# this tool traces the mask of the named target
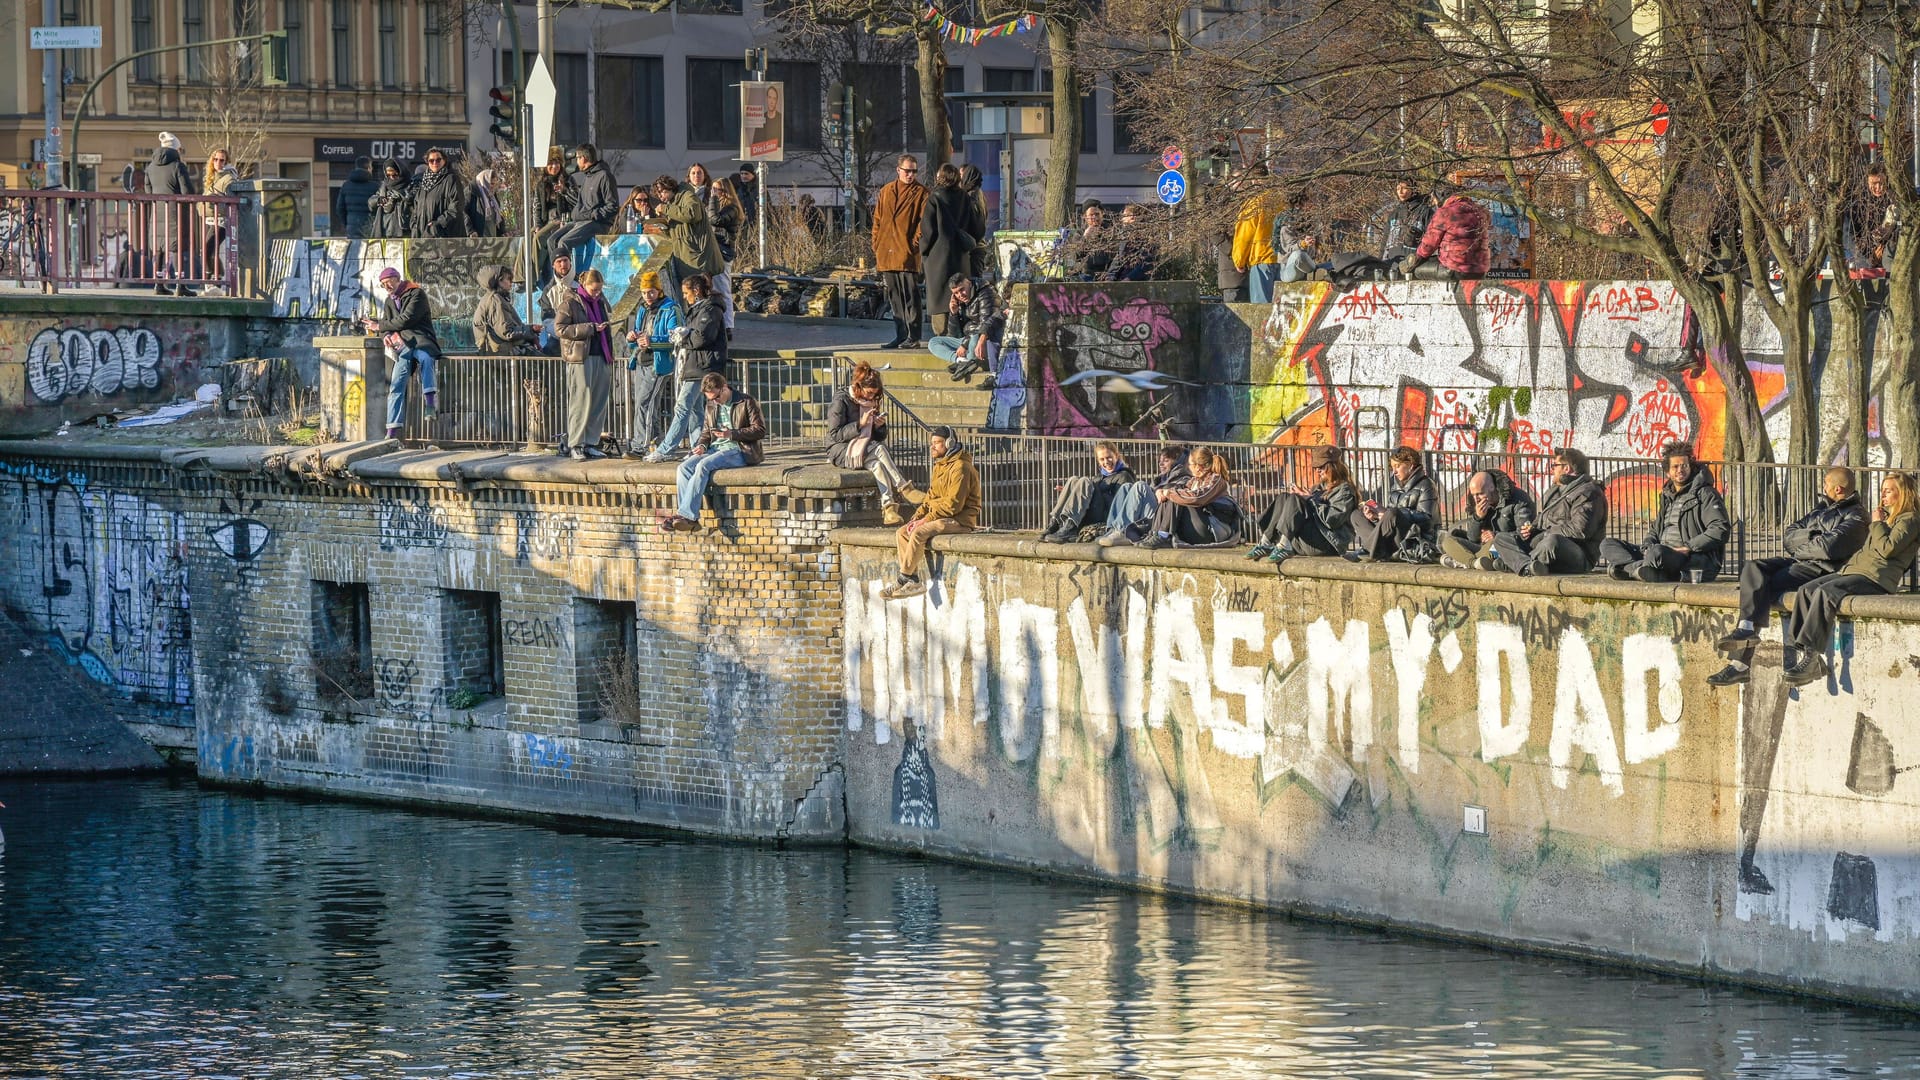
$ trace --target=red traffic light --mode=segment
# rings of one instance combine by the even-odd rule
[[[490,97],[496,101],[508,104],[512,103],[513,93],[511,89],[500,87],[493,87],[489,92]]]

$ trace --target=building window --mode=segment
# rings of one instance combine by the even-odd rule
[[[317,697],[324,702],[366,702],[370,708],[373,692],[373,670],[369,592],[367,584],[315,580],[311,582],[311,618],[310,659]]]
[[[424,54],[425,84],[428,89],[444,89],[448,88],[446,48],[442,11],[437,3],[428,3],[424,8]]]
[[[743,13],[744,7],[743,0],[676,0],[676,6],[679,12],[685,14],[706,14],[739,15]]]
[[[660,56],[622,56],[602,54],[597,59],[596,141],[605,148],[665,148],[664,97],[664,63]]]
[[[918,107],[917,76],[910,66],[891,63],[848,63],[843,66],[843,78],[854,89],[858,114],[871,122],[872,145],[877,152],[903,151],[920,146],[925,140],[924,126]]]
[[[221,48],[230,50],[232,82],[243,85],[254,81],[258,68],[259,42],[246,42],[243,47],[225,46]],[[261,29],[261,12],[257,0],[233,0],[231,11],[231,36],[258,35]]]
[[[793,61],[773,61],[768,66],[769,80],[784,83],[785,148],[792,150],[819,150],[823,145],[821,105],[821,69],[818,63]]]
[[[399,85],[398,54],[398,0],[379,0],[379,16],[377,50],[378,77],[380,86],[387,89],[397,89]]]
[[[132,0],[130,17],[132,36],[132,50],[139,52],[156,48],[153,20],[154,0]],[[135,60],[133,64],[133,80],[142,83],[154,83],[158,76],[158,57],[148,56]]]
[[[647,697],[640,692],[636,652],[637,605],[630,601],[608,601],[576,597],[573,601],[573,628],[576,714],[582,723],[603,722],[635,723],[640,720],[640,706]]]
[[[1155,152],[1155,148],[1145,144],[1142,138],[1135,133],[1131,119],[1131,114],[1128,109],[1116,102],[1112,111],[1113,133],[1113,149],[1116,154],[1150,154]]]
[[[499,592],[442,589],[441,618],[444,662],[443,685],[449,700],[463,691],[470,696],[490,696],[502,694],[504,688],[501,650],[502,630]]]
[[[91,79],[91,50],[62,50],[60,62],[65,76],[83,83]],[[59,0],[59,20],[61,26],[79,26],[92,25],[84,0]]]
[[[287,70],[287,82],[292,85],[303,85],[306,80],[306,46],[304,22],[305,8],[309,0],[285,0],[283,14],[283,28],[286,32]]]
[[[204,0],[182,0],[183,43],[192,43],[206,40]],[[205,49],[189,49],[184,51],[186,77],[188,82],[197,83],[205,82]]]
[[[586,53],[555,53],[550,71],[555,85],[556,99],[552,137],[554,146],[569,149],[581,142],[589,141],[589,67]],[[499,83],[503,86],[512,82],[515,70],[512,50],[501,50],[498,54]],[[604,102],[600,110],[601,131],[606,131],[614,119],[609,114],[611,110]],[[523,53],[523,61],[530,69],[536,54],[529,50]],[[604,73],[608,56],[599,58]]]
[[[741,60],[688,58],[687,63],[687,112],[689,149],[738,148],[740,135],[740,92],[737,85],[745,79],[745,68]]]
[[[354,0],[332,0],[331,39],[333,82],[337,88],[347,89],[356,87],[354,72],[352,38]]]

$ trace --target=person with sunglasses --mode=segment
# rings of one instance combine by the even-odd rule
[[[883,347],[919,349],[921,324],[919,232],[929,190],[918,182],[919,165],[916,156],[902,153],[897,162],[895,179],[882,188],[875,202],[872,230],[874,260],[895,326],[895,339]]]
[[[426,160],[427,172],[419,180],[412,193],[413,221],[413,237],[420,238],[462,237],[467,236],[467,192],[442,150],[434,148],[428,150]]]

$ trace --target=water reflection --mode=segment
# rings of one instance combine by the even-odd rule
[[[0,857],[0,1076],[364,1076],[1172,1077],[1364,1076],[1587,1077],[1920,1075],[1920,1031],[1905,1019],[1342,929],[1301,926],[1249,914],[968,868],[841,851],[785,852],[573,833],[348,805],[201,791],[183,783],[115,781],[6,785],[10,845]]]

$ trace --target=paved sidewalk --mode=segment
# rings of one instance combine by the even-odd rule
[[[828,353],[846,350],[875,349],[893,339],[891,322],[863,320],[817,319],[794,317],[772,318],[741,313],[737,316],[732,352],[740,356],[764,356],[809,353]]]

